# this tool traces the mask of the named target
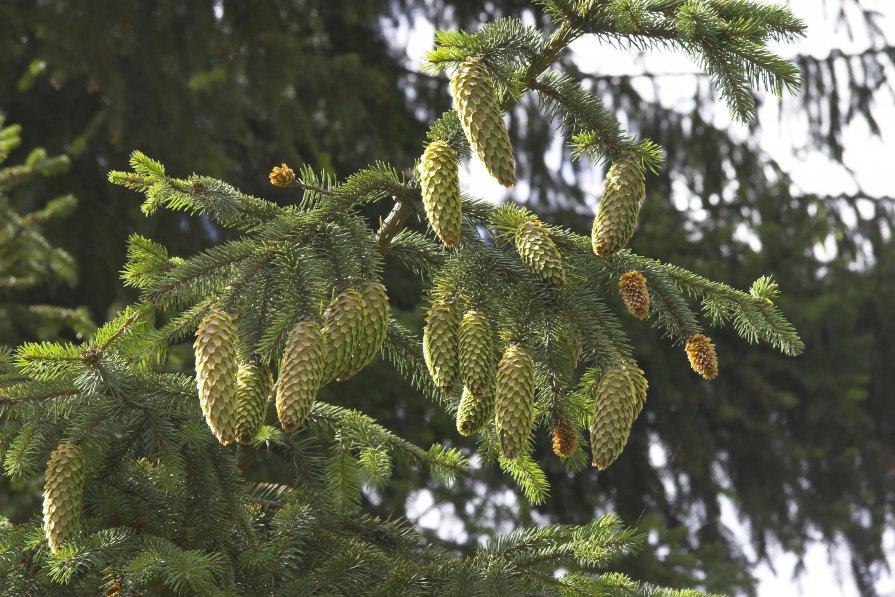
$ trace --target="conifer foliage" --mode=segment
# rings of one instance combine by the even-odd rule
[[[109,180],[144,194],[147,216],[163,208],[203,216],[219,228],[225,241],[191,257],[170,256],[165,246],[133,235],[123,278],[141,297],[83,344],[37,343],[0,355],[0,397],[5,473],[14,478],[36,477],[46,461],[45,523],[0,524],[0,573],[20,593],[106,590],[111,594],[379,594],[383,595],[546,594],[666,594],[603,570],[641,540],[609,516],[579,527],[549,526],[511,532],[464,559],[437,549],[404,525],[363,516],[363,496],[387,486],[394,464],[422,468],[447,484],[467,469],[466,455],[438,444],[424,451],[362,413],[317,400],[319,387],[358,375],[379,352],[426,397],[456,415],[460,434],[480,433],[482,462],[499,464],[535,504],[546,499],[548,488],[533,448],[535,432],[552,436],[555,453],[570,470],[609,467],[621,454],[636,418],[645,406],[648,383],[606,298],[621,289],[634,316],[645,315],[686,351],[693,368],[708,380],[717,375],[717,358],[690,301],[698,300],[716,325],[730,321],[747,341],[765,340],[791,356],[803,350],[799,336],[762,292],[746,293],[625,249],[636,228],[647,172],[660,166],[660,148],[626,135],[603,105],[553,64],[573,40],[586,35],[645,47],[675,45],[694,55],[712,76],[737,117],[752,117],[751,85],[797,88],[796,70],[768,50],[767,41],[795,39],[803,27],[787,10],[739,0],[596,1],[546,0],[536,3],[556,25],[549,37],[512,19],[485,24],[477,33],[439,32],[427,65],[434,71],[449,70],[455,107],[433,124],[419,167],[405,172],[381,162],[339,181],[329,174],[281,165],[270,172],[271,183],[295,193],[287,206],[243,194],[226,183],[199,175],[174,179],[159,162],[135,151],[129,172],[112,172]],[[591,238],[541,223],[531,211],[513,204],[498,206],[458,194],[458,161],[473,154],[506,187],[515,183],[515,162],[502,112],[527,93],[537,94],[546,113],[568,130],[577,154],[612,163]],[[381,275],[385,259],[423,276],[430,305],[421,335],[392,317]],[[164,370],[165,354],[195,333],[196,377]],[[258,458],[292,468],[294,483],[249,482],[246,474]],[[361,215],[359,207],[393,201],[392,213],[376,227]],[[424,213],[438,240],[413,229],[412,215]]]

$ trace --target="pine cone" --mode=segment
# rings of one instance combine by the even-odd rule
[[[604,183],[604,189],[592,230],[592,243],[594,253],[598,255],[610,255],[625,247],[631,239],[638,220],[639,211],[645,195],[644,171],[633,155],[617,160],[610,168]]]
[[[305,320],[295,325],[283,353],[276,393],[276,406],[278,418],[284,430],[291,431],[300,426],[310,411],[322,382],[326,360],[326,345],[321,327],[315,322]]]
[[[290,187],[295,180],[294,171],[285,164],[273,168],[268,176],[271,184],[278,187]]]
[[[577,447],[577,432],[573,424],[566,417],[559,417],[556,422],[553,428],[553,439],[552,443],[554,453],[561,458],[567,458],[574,452]]]
[[[448,304],[442,301],[436,301],[431,306],[427,315],[426,322],[423,333],[423,346],[425,362],[435,384],[443,393],[452,393],[460,377],[457,335],[458,329],[457,318]]]
[[[255,437],[263,423],[266,412],[268,396],[273,385],[273,378],[271,373],[268,369],[253,361],[247,361],[239,365],[237,376],[237,418],[236,433],[237,441],[241,444],[248,445]]]
[[[482,312],[471,310],[464,315],[459,327],[458,344],[460,371],[464,385],[474,396],[485,397],[493,396],[494,388],[494,359],[492,333],[492,329],[488,319]]]
[[[468,388],[464,387],[460,403],[458,409],[456,424],[458,432],[464,436],[468,436],[473,434],[480,430],[494,413],[494,395],[493,390],[489,393],[475,395]]]
[[[55,553],[63,543],[72,538],[77,531],[80,518],[85,479],[85,462],[79,446],[64,441],[53,451],[47,465],[43,497],[43,509],[44,531],[51,550]]]
[[[323,334],[326,340],[326,364],[321,386],[335,379],[341,381],[348,378],[351,371],[357,368],[361,337],[365,334],[368,323],[366,304],[360,293],[356,289],[348,288],[336,296],[332,301],[324,316]]]
[[[531,272],[543,278],[555,287],[560,288],[567,284],[560,254],[551,238],[548,230],[542,226],[540,222],[528,222],[521,226],[517,231],[515,238],[516,248],[525,267]]]
[[[711,339],[704,335],[700,334],[695,334],[688,339],[685,348],[692,369],[707,380],[712,380],[718,376],[718,362],[715,347]]]
[[[513,459],[519,456],[523,451],[534,420],[535,376],[535,368],[532,359],[523,348],[511,344],[505,351],[498,367],[496,382],[496,426],[502,453],[508,459]]]
[[[368,318],[358,338],[358,345],[349,370],[342,378],[346,379],[352,377],[369,364],[379,351],[387,334],[390,314],[389,301],[385,287],[375,279],[362,282],[358,289],[363,300]]]
[[[485,166],[488,172],[504,186],[511,187],[516,183],[515,163],[511,144],[496,91],[492,81],[482,61],[476,58],[467,58],[458,69],[451,81],[451,92],[460,121],[470,146]]]
[[[237,338],[235,325],[230,315],[221,309],[215,308],[201,321],[198,327],[194,344],[197,377],[200,403],[207,424],[221,444],[228,445],[236,439],[237,411],[236,391],[238,367]]]
[[[630,314],[635,317],[642,320],[648,317],[649,313],[650,299],[645,277],[637,271],[631,271],[622,275],[619,282],[620,292],[624,302]]]
[[[445,141],[434,141],[429,144],[424,152],[419,165],[419,171],[423,203],[427,217],[432,228],[447,248],[452,248],[459,243],[461,233],[462,215],[462,203],[459,182],[459,161],[456,151]]]
[[[594,389],[594,411],[590,429],[593,459],[593,465],[602,471],[612,464],[622,452],[628,440],[631,428],[641,410],[646,399],[647,383],[642,371],[634,365],[622,365],[606,372]]]

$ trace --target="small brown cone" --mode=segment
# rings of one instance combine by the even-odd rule
[[[457,386],[460,376],[458,349],[458,318],[449,305],[443,301],[434,301],[431,306],[427,315],[423,333],[423,351],[426,365],[435,384],[443,393],[452,393]]]
[[[528,222],[519,227],[515,236],[515,245],[523,263],[529,271],[546,280],[554,287],[560,288],[566,285],[565,274],[560,254],[550,236],[549,230],[537,222]]]
[[[496,400],[495,405],[496,427],[503,457],[513,460],[522,454],[534,420],[535,400],[535,368],[533,360],[523,348],[511,344],[505,351],[498,366],[496,382]]]
[[[418,169],[420,177],[421,191],[425,213],[432,228],[447,248],[451,248],[459,244],[462,222],[462,203],[459,180],[459,161],[456,151],[445,141],[434,141],[427,146],[422,156]]]
[[[695,334],[688,339],[685,348],[692,369],[707,380],[712,380],[718,376],[718,361],[715,346],[709,337],[701,334]]]
[[[270,370],[254,361],[248,361],[240,364],[237,376],[237,440],[240,444],[247,445],[254,439],[263,423],[264,417],[266,412],[268,396],[273,385],[273,378]]]
[[[61,545],[73,537],[78,529],[82,505],[85,477],[85,463],[80,448],[75,444],[63,442],[53,451],[47,465],[43,497],[43,509],[44,531],[51,550],[55,553]]]
[[[321,386],[335,379],[340,381],[347,378],[360,360],[358,356],[361,338],[366,332],[366,326],[368,325],[366,303],[360,293],[352,288],[348,288],[337,295],[331,302],[324,315],[323,335],[326,341],[326,364]]]
[[[280,166],[277,166],[272,169],[269,175],[269,179],[271,184],[278,187],[290,187],[295,180],[294,171],[284,163]]]
[[[236,393],[238,364],[236,328],[230,315],[225,311],[215,308],[201,321],[196,333],[194,345],[196,361],[196,370],[200,403],[207,424],[221,444],[228,445],[236,439],[237,411]]]
[[[561,458],[567,458],[574,452],[577,447],[577,432],[573,424],[566,417],[559,417],[556,422],[553,428],[553,439],[552,443],[554,453]]]
[[[309,413],[322,382],[326,360],[326,346],[321,328],[316,322],[305,321],[297,324],[293,329],[282,356],[276,394],[276,407],[278,418],[284,430],[292,431],[301,425]]]
[[[515,164],[512,147],[503,116],[496,90],[483,62],[477,58],[468,58],[460,66],[451,81],[450,89],[461,125],[472,150],[477,155],[491,175],[506,187],[511,187],[516,183]]]
[[[649,313],[650,301],[646,278],[637,271],[631,271],[622,275],[619,282],[620,293],[625,304],[630,314],[635,317],[642,320],[648,317]]]
[[[632,154],[612,163],[604,183],[604,189],[592,230],[592,247],[595,254],[601,256],[610,255],[625,247],[632,237],[638,220],[640,208],[645,195],[644,171],[639,162]]]

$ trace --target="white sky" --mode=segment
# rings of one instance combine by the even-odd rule
[[[758,118],[764,124],[759,137],[762,147],[790,173],[794,182],[801,190],[823,194],[854,193],[859,187],[871,194],[895,196],[895,179],[891,172],[895,159],[891,145],[895,137],[895,100],[884,93],[875,113],[883,134],[882,139],[872,137],[863,122],[844,131],[845,161],[851,173],[817,152],[802,151],[806,143],[806,124],[798,116],[801,109],[797,97],[782,101],[783,119],[778,122],[780,102],[766,101]],[[839,596],[859,597],[851,576],[845,551],[841,547],[816,544],[806,553],[803,572],[798,579],[792,579],[797,557],[777,550],[773,557],[775,573],[766,563],[753,570],[760,580],[759,597],[778,597],[800,595],[815,597]],[[698,70],[686,57],[667,52],[635,57],[633,52],[602,46],[593,37],[575,41],[573,51],[582,72],[604,75],[645,72],[690,73]],[[870,47],[870,38],[859,28],[854,28],[854,40],[836,24],[826,5],[838,6],[838,2],[802,0],[790,2],[797,14],[808,23],[808,37],[797,45],[781,46],[777,50],[786,57],[797,53],[826,57],[834,46],[849,54]],[[432,47],[433,27],[418,17],[394,31],[394,44],[406,47],[409,68],[418,68],[424,53]],[[458,530],[456,525],[446,525],[453,517],[449,507],[434,507],[431,494],[423,490],[410,505],[408,514],[421,526],[439,528],[449,534]],[[665,106],[687,108],[697,83],[697,77],[675,76],[661,80],[658,97]],[[464,189],[479,197],[503,198],[505,191],[472,159],[461,174]],[[895,39],[895,2],[891,0],[864,1],[864,7],[876,10],[884,16],[879,23],[891,39]],[[746,545],[748,534],[733,503],[727,500],[722,505],[722,519]],[[596,172],[578,179],[591,207],[596,206],[602,182],[600,173]],[[732,123],[721,106],[715,113],[715,123],[745,137],[745,128]],[[888,574],[877,587],[883,597],[895,597],[895,578]],[[888,551],[895,554],[895,531],[890,530],[886,536]],[[672,200],[685,207],[688,202],[685,188]],[[642,94],[653,97],[651,84],[644,80]],[[655,457],[659,462],[664,458],[662,446],[655,446]],[[547,157],[548,163],[558,164],[558,153]],[[481,497],[513,499],[511,495]],[[517,190],[521,197],[528,194],[523,187]],[[819,256],[825,248],[818,247]]]

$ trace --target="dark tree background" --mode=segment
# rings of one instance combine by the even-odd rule
[[[648,197],[632,249],[743,288],[762,273],[771,272],[784,290],[781,307],[792,317],[808,348],[801,358],[788,360],[762,348],[744,346],[727,331],[715,334],[723,374],[711,385],[691,374],[681,355],[644,326],[629,326],[651,385],[650,400],[621,459],[609,471],[567,475],[557,462],[550,472],[551,498],[533,513],[520,498],[501,504],[487,498],[513,485],[496,470],[482,469],[451,490],[432,490],[437,503],[462,520],[468,544],[508,520],[581,522],[610,509],[652,531],[664,565],[643,556],[631,564],[642,578],[668,585],[702,584],[713,590],[748,594],[754,590],[749,559],[720,519],[721,500],[730,498],[749,527],[759,559],[775,546],[800,554],[812,540],[846,543],[859,592],[870,596],[886,561],[881,538],[895,511],[895,344],[895,254],[893,197],[808,195],[799,193],[785,173],[753,139],[743,142],[711,124],[708,86],[701,86],[692,111],[678,112],[640,95],[631,77],[594,76],[590,84],[626,117],[632,130],[665,146],[666,168],[648,181]],[[48,239],[73,254],[81,270],[75,287],[49,284],[20,297],[21,302],[86,307],[98,322],[131,298],[117,280],[128,234],[139,231],[186,255],[205,247],[222,232],[173,215],[144,219],[133,196],[106,183],[107,170],[123,167],[134,148],[163,160],[175,176],[196,172],[222,178],[250,193],[286,203],[292,195],[267,185],[267,171],[279,162],[329,169],[343,176],[378,159],[413,167],[427,123],[450,104],[445,81],[408,71],[403,50],[385,38],[394,25],[416,15],[443,27],[475,28],[484,17],[525,12],[526,1],[438,0],[95,1],[0,1],[0,111],[24,127],[25,142],[12,161],[36,145],[71,157],[69,171],[14,192],[15,207],[24,213],[42,207],[50,197],[72,192],[80,206],[65,219],[47,224]],[[808,123],[812,148],[842,163],[844,128],[861,120],[877,135],[893,125],[876,119],[873,106],[892,101],[890,82],[895,53],[865,1],[829,1],[830,19],[868,39],[871,49],[850,55],[833,47],[826,57],[798,57],[806,81],[800,113],[784,115]],[[521,176],[532,190],[526,198],[550,219],[586,232],[591,224],[579,187],[543,160],[555,136],[551,123],[532,116],[537,106],[525,105],[511,115]],[[466,445],[452,424],[422,400],[415,400],[384,364],[360,383],[348,381],[337,389],[343,402],[358,405],[417,443],[441,440]],[[371,509],[400,516],[418,479],[404,479],[371,499]],[[392,279],[393,304],[418,321],[419,287]],[[698,222],[671,201],[680,180],[708,217]],[[35,504],[8,503],[0,496],[4,514],[21,520]],[[836,256],[820,261],[812,249],[832,238]],[[650,448],[663,447],[669,462],[658,469],[651,464]],[[744,225],[762,246],[757,252],[736,231]],[[0,337],[0,344],[13,344],[27,338],[19,332]],[[870,214],[854,206],[870,198]]]

